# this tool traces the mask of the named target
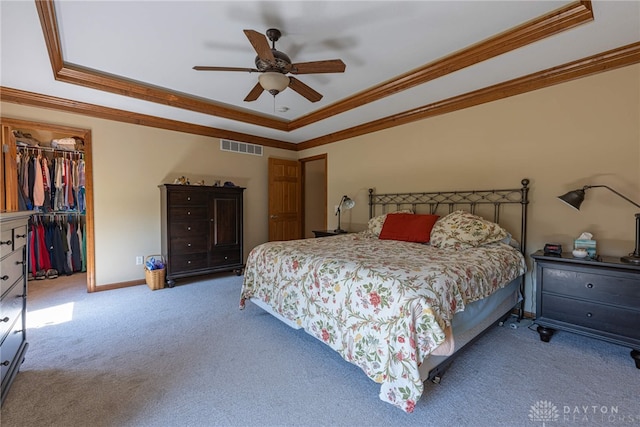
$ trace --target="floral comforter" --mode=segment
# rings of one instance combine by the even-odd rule
[[[445,330],[455,313],[464,310],[467,304],[488,296],[525,272],[526,268],[524,258],[518,250],[506,244],[495,243],[467,250],[442,250],[428,245],[389,240],[380,240],[364,232],[322,238],[266,243],[252,249],[246,264],[240,304],[243,308],[246,300],[255,296],[270,305],[278,313],[296,323],[339,353],[344,359],[358,366],[373,380],[381,384],[380,398],[410,413],[423,392],[423,385],[418,368],[422,361],[445,340]]]

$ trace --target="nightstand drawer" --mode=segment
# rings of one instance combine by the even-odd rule
[[[551,293],[600,302],[620,305],[628,307],[640,307],[640,278],[635,275],[624,276],[619,273],[615,275],[608,275],[605,271],[594,273],[576,268],[572,270],[557,268],[543,268],[541,279],[544,293]]]
[[[606,305],[595,302],[577,300],[554,295],[544,294],[542,298],[542,318],[554,320],[599,331],[603,331],[637,340],[640,340],[640,311]]]

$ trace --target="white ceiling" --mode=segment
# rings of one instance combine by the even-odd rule
[[[328,106],[397,76],[479,42],[570,3],[566,1],[223,1],[76,1],[63,0],[54,2],[64,62],[73,64],[213,101],[258,114],[293,120]],[[595,20],[545,39],[418,86],[298,129],[287,132],[109,93],[55,80],[53,74],[34,1],[9,1],[1,0],[1,86],[144,114],[295,143],[318,137],[592,55],[640,40],[640,1],[592,1]],[[291,56],[293,63],[339,58],[346,63],[346,73],[298,75],[298,79],[324,95],[321,101],[313,104],[289,88],[274,98],[265,91],[256,102],[243,102],[244,98],[256,83],[258,75],[244,72],[193,71],[193,65],[254,67],[255,52],[242,30],[252,29],[262,33],[274,26],[284,34],[275,47]],[[279,107],[288,107],[288,112],[278,112]]]

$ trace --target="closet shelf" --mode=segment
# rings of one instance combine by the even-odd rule
[[[75,150],[71,150],[57,149],[52,147],[32,146],[17,145],[16,146],[19,151],[26,150],[42,151],[49,152],[60,153],[64,153],[84,155],[84,151]]]

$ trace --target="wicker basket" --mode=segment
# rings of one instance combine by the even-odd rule
[[[163,264],[167,265],[162,255],[151,255],[146,257],[145,262],[145,276],[146,282],[148,286],[151,290],[156,290],[164,288],[165,282],[166,271],[166,267],[159,269],[149,270],[146,266],[146,261],[150,258],[158,258],[162,259]]]

